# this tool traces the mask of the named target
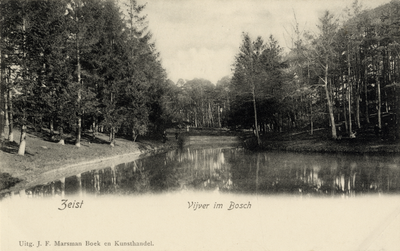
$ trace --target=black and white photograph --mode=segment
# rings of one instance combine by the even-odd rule
[[[0,0],[0,251],[117,251],[134,250],[163,251],[239,251],[243,250],[268,251],[400,251],[400,0],[57,0]]]

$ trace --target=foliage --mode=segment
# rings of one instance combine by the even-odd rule
[[[151,40],[151,33],[147,31],[145,17],[140,14],[144,7],[133,1],[129,2],[127,11],[122,11],[114,0],[98,0],[94,1],[82,0],[36,1],[14,0],[16,1],[1,1],[1,43],[2,67],[2,89],[14,90],[14,121],[22,125],[26,123],[54,124],[56,128],[64,128],[70,131],[77,130],[77,137],[80,137],[81,120],[83,130],[108,130],[114,135],[118,130],[134,137],[158,130],[157,125],[163,124],[166,110],[162,106],[162,101],[166,88],[166,74],[160,63],[159,54]]]

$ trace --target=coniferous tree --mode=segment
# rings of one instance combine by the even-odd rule
[[[233,84],[235,87],[237,95],[241,96],[245,99],[251,99],[253,105],[254,117],[254,131],[257,138],[257,144],[260,145],[261,143],[258,130],[257,112],[256,93],[257,93],[262,72],[262,66],[260,61],[262,53],[265,48],[265,44],[261,37],[257,37],[255,41],[252,41],[250,37],[247,33],[243,33],[243,37],[242,44],[240,47],[240,52],[236,55],[235,60],[234,69]]]

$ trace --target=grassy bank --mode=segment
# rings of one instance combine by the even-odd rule
[[[81,163],[105,160],[110,158],[134,154],[140,156],[144,156],[170,150],[177,147],[177,142],[171,134],[169,138],[164,144],[161,137],[156,137],[151,139],[139,138],[137,142],[127,139],[117,137],[115,147],[110,147],[107,134],[98,133],[95,138],[87,134],[83,134],[80,148],[74,146],[74,137],[68,134],[64,145],[60,145],[57,140],[52,139],[47,131],[37,132],[30,130],[27,135],[27,144],[25,156],[17,155],[19,144],[14,141],[10,142],[6,141],[2,143],[0,154],[0,191],[4,190],[17,184],[20,186],[45,177],[47,173],[58,168],[64,168]],[[19,139],[19,130],[14,135],[14,139]]]
[[[367,153],[400,153],[400,144],[399,140],[384,138],[380,135],[375,135],[373,130],[358,131],[356,138],[342,137],[336,140],[331,139],[330,134],[330,130],[326,129],[317,129],[311,136],[309,131],[284,133],[274,133],[266,134],[261,136],[262,144],[261,150],[277,150],[301,152],[315,152],[348,153],[362,154]],[[247,140],[249,146],[251,147],[255,145],[255,139],[252,138]]]

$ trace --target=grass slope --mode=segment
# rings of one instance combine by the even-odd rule
[[[81,147],[77,148],[74,144],[74,138],[70,135],[65,141],[65,145],[61,145],[50,138],[48,131],[43,130],[42,132],[28,131],[26,152],[24,156],[17,155],[19,144],[15,142],[2,142],[0,153],[0,191],[9,188],[19,182],[23,182],[28,183],[43,174],[51,170],[57,169],[61,166],[72,165],[79,163],[102,159],[120,155],[137,153],[138,154],[146,154],[159,151],[164,151],[175,148],[177,145],[171,134],[167,143],[162,143],[162,139],[142,139],[137,142],[127,139],[121,138],[117,138],[115,147],[110,146],[108,140],[108,136],[99,132],[94,140],[90,135],[83,134],[81,142]],[[15,134],[15,138],[19,138],[18,130]]]

